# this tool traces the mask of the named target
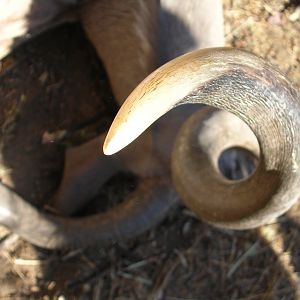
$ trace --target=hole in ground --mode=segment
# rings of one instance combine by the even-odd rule
[[[257,167],[259,159],[250,151],[244,148],[238,147],[232,147],[223,151],[219,157],[218,162],[218,166],[221,173],[226,179],[234,181],[244,180],[250,177],[255,171]]]

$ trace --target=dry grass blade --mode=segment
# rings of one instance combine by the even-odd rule
[[[227,274],[227,277],[230,278],[237,270],[242,263],[248,258],[252,256],[256,255],[260,245],[259,246],[259,241],[257,241],[246,250],[236,261],[230,268]]]

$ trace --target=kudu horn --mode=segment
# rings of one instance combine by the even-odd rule
[[[300,192],[300,174],[299,170],[300,156],[300,94],[282,74],[261,58],[241,50],[226,48],[212,48],[189,53],[177,58],[161,67],[150,75],[132,92],[119,111],[108,133],[104,146],[104,154],[112,154],[120,150],[131,142],[156,120],[174,107],[187,103],[202,103],[234,113],[249,126],[257,138],[260,148],[260,160],[255,173],[247,179],[231,183],[220,175],[212,163],[204,172],[201,158],[195,159],[195,139],[202,129],[198,122],[189,119],[178,136],[172,155],[172,175],[175,186],[185,203],[200,217],[218,226],[237,229],[252,228],[270,222],[285,212],[298,200]],[[205,177],[208,173],[211,179],[210,183]],[[208,161],[214,161],[215,158],[206,157]]]

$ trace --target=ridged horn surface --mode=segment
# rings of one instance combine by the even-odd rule
[[[300,107],[299,94],[285,77],[264,60],[250,53],[235,49],[225,48],[215,48],[197,51],[180,57],[166,64],[147,77],[132,93],[121,108],[114,121],[109,132],[104,145],[104,153],[109,154],[119,151],[137,137],[158,118],[174,107],[187,103],[203,103],[221,109],[226,110],[236,115],[250,127],[256,136],[260,147],[260,162],[255,174],[238,185],[243,186],[244,193],[248,194],[247,201],[257,201],[260,205],[254,205],[248,210],[230,216],[220,215],[211,210],[209,220],[221,226],[240,229],[251,228],[270,221],[286,211],[300,196],[300,174],[299,170],[300,156]],[[195,185],[202,179],[191,173],[191,168],[184,168],[177,173],[182,173],[182,177],[188,175],[194,178]],[[213,185],[206,187],[210,193],[218,192]],[[235,189],[237,184],[231,185],[231,189]],[[202,196],[195,193],[194,197],[198,198]],[[240,201],[246,201],[242,196]],[[198,165],[197,169],[202,170]],[[178,190],[182,192],[180,186]]]

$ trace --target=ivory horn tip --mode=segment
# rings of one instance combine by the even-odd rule
[[[127,146],[131,141],[127,136],[125,131],[125,134],[121,132],[117,131],[115,131],[112,133],[110,129],[105,139],[103,146],[103,153],[106,155],[112,155],[118,152]]]
[[[106,136],[106,138],[103,145],[103,153],[106,155],[111,155],[115,154],[118,150],[117,150],[115,146],[114,148],[114,143],[110,141],[112,140],[110,138],[109,140]]]

